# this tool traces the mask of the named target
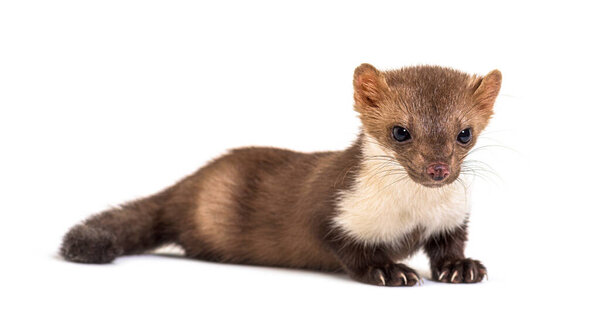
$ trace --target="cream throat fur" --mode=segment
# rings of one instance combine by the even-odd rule
[[[392,156],[392,152],[379,144],[373,137],[365,133],[363,147],[363,159],[354,186],[341,194],[338,203],[338,214],[332,219],[335,225],[356,241],[366,244],[386,244],[391,245],[401,243],[408,234],[418,229],[423,239],[440,232],[449,231],[460,226],[466,221],[470,209],[468,184],[462,184],[458,180],[451,184],[438,188],[428,188],[416,183],[409,178],[399,163],[386,158]]]

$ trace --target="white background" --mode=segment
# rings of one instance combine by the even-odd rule
[[[2,249],[0,272],[0,318],[4,320],[191,319],[375,319],[441,318],[462,320],[568,318],[574,320],[597,319],[598,281],[599,168],[597,131],[599,115],[598,10],[583,2],[456,3],[340,2],[180,1],[20,1],[0,2],[0,234]],[[162,189],[232,147],[250,145],[278,146],[305,151],[344,149],[355,139],[360,124],[352,108],[352,70],[363,61],[385,69],[417,64],[439,64],[482,75],[498,67],[505,77],[494,120],[480,145],[500,145],[472,155],[488,163],[496,172],[476,182],[468,255],[482,260],[488,267],[490,280],[477,285],[448,285],[426,281],[423,286],[411,288],[383,288],[359,284],[342,275],[269,268],[226,265],[155,255],[120,258],[105,267],[63,262],[56,254],[61,238],[70,226],[97,211]],[[417,255],[412,265],[427,272],[427,260]]]

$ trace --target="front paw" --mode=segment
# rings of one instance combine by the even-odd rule
[[[487,271],[484,265],[479,262],[479,261],[468,258],[465,259],[449,260],[444,261],[436,267],[432,267],[432,277],[435,281],[447,283],[476,283],[481,282],[483,278],[487,276]]]
[[[421,280],[417,273],[412,269],[403,264],[388,264],[388,265],[376,267],[369,267],[365,273],[357,278],[359,281],[370,284],[384,286],[413,286],[421,282]]]

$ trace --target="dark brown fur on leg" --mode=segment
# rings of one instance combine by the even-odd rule
[[[358,244],[342,236],[335,236],[337,231],[333,231],[330,235],[329,244],[338,259],[341,263],[344,270],[348,273],[350,277],[358,281],[369,284],[383,286],[413,286],[420,282],[420,278],[416,271],[405,265],[400,263],[395,263],[390,254],[395,252],[384,246],[371,246]]]
[[[430,259],[432,278],[435,281],[447,283],[476,283],[481,281],[488,274],[485,266],[478,261],[469,258],[465,258],[464,251],[467,238],[467,225],[465,224],[461,227],[457,228],[453,231],[431,237],[425,245],[424,249]]]

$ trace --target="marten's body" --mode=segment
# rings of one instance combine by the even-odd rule
[[[476,139],[456,145],[456,133],[465,136],[466,127],[475,136],[486,126],[500,83],[499,73],[495,71],[482,78],[439,67],[416,67],[382,73],[369,65],[361,65],[355,73],[355,101],[365,127],[354,144],[344,151],[307,154],[272,148],[247,148],[235,150],[207,165],[175,185],[157,194],[93,216],[67,233],[61,249],[62,255],[68,260],[87,263],[109,263],[119,255],[141,253],[168,243],[181,245],[189,257],[222,262],[277,266],[347,272],[352,277],[363,282],[380,285],[415,285],[419,280],[417,273],[399,262],[421,248],[430,256],[433,279],[446,282],[479,282],[486,273],[482,263],[463,257],[469,208],[467,187],[459,178],[461,162]]]

